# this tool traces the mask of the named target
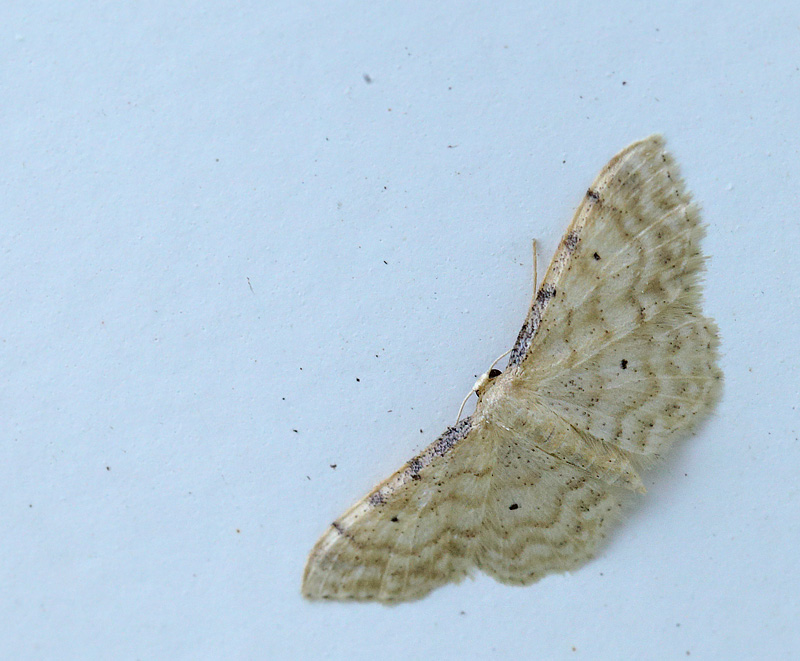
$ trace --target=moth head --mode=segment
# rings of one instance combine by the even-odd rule
[[[486,372],[478,379],[473,387],[473,391],[477,394],[478,398],[481,398],[489,387],[493,384],[494,380],[502,374],[503,371],[493,368]]]

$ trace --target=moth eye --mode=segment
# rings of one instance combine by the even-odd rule
[[[501,374],[502,374],[502,371],[497,369],[491,369],[488,374],[489,379],[491,379],[495,378]]]

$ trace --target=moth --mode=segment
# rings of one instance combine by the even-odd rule
[[[585,193],[537,291],[503,372],[492,368],[476,383],[477,407],[336,520],[313,547],[305,568],[301,593],[309,599],[372,600],[389,603],[421,598],[437,587],[480,570],[507,584],[528,585],[549,573],[577,569],[597,552],[628,503],[645,491],[641,475],[679,439],[688,435],[719,398],[723,376],[718,364],[718,329],[701,311],[701,279],[706,260],[701,249],[704,227],[661,136],[652,136],[629,146],[612,158]]]

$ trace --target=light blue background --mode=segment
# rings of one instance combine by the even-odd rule
[[[728,659],[787,658],[799,654],[800,571],[799,313],[800,268],[800,10],[796,2],[203,2],[71,3],[5,3],[0,13],[0,356],[0,657],[21,659],[346,658]],[[649,493],[600,557],[572,575],[552,576],[527,589],[507,587],[481,575],[401,607],[305,603],[298,592],[306,553],[331,520],[450,424],[477,374],[513,343],[531,296],[531,238],[539,238],[541,273],[588,184],[611,154],[651,132],[663,132],[709,222],[706,308],[722,328],[725,397],[709,422],[646,482]]]

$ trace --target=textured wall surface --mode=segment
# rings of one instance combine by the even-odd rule
[[[800,11],[796,3],[588,2],[200,2],[70,3],[35,0],[0,8],[0,62],[0,283],[0,657],[21,659],[166,658],[522,658],[565,659],[790,658],[800,654],[796,625],[800,587],[799,392],[800,246]],[[484,575],[439,589],[422,601],[396,606],[306,602],[299,592],[306,555],[331,520],[454,423],[459,405],[479,374],[514,343],[531,300],[531,238],[539,240],[539,278],[596,173],[619,148],[653,133],[663,133],[707,226],[704,312],[718,322],[725,384],[716,412],[664,462],[643,475],[647,495],[597,558],[571,574],[551,575],[525,588],[503,585]]]

